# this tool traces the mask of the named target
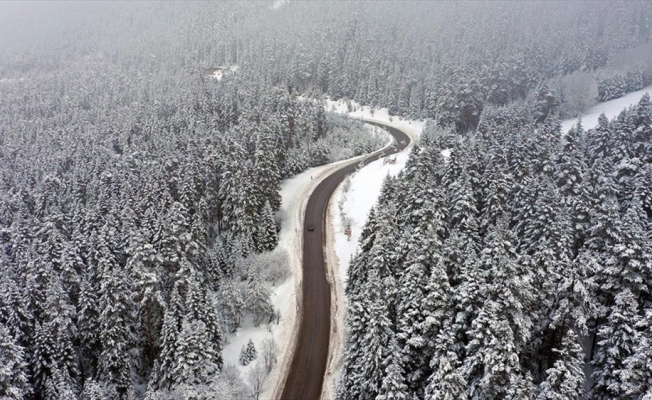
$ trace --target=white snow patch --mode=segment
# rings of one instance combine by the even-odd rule
[[[629,93],[623,97],[600,103],[586,110],[582,116],[581,114],[582,125],[585,130],[591,129],[597,126],[600,114],[604,113],[608,119],[612,119],[625,109],[639,102],[642,96],[647,92],[652,92],[652,84],[638,91]],[[565,133],[569,131],[578,121],[577,117],[574,119],[564,120],[562,123],[562,132]]]
[[[238,71],[239,67],[238,65],[233,65],[229,66],[221,66],[213,69],[213,72],[208,76],[215,79],[219,81],[225,76],[234,73]]]
[[[0,78],[0,83],[8,83],[17,82],[21,82],[25,80],[25,78]]]
[[[423,128],[423,122],[411,123],[404,121],[398,121],[388,122],[389,116],[385,116],[384,121],[365,116],[365,120],[373,122],[382,122],[401,129],[412,138],[412,144],[402,152],[391,157],[396,157],[395,164],[388,163],[384,164],[383,159],[375,160],[349,177],[350,182],[348,191],[344,191],[346,180],[340,185],[331,199],[329,206],[329,224],[327,224],[327,248],[325,253],[327,260],[327,272],[331,289],[331,337],[329,349],[329,357],[322,395],[323,400],[333,398],[342,365],[342,359],[344,335],[344,319],[345,303],[344,288],[348,269],[351,258],[357,250],[361,231],[367,220],[369,212],[376,203],[381,191],[383,181],[387,175],[395,176],[403,169],[409,157],[409,152],[417,135],[421,133]],[[343,211],[351,227],[351,238],[347,237],[343,220],[339,207],[341,200]],[[384,117],[376,114],[373,117]]]
[[[278,364],[269,375],[263,398],[272,398],[280,396],[280,392],[289,368],[298,331],[297,318],[301,305],[301,298],[303,227],[303,218],[309,197],[318,184],[334,171],[346,165],[361,161],[366,155],[349,159],[318,167],[310,168],[302,173],[282,181],[281,192],[282,199],[281,212],[283,216],[282,228],[279,234],[279,243],[275,251],[288,251],[292,277],[272,288],[271,300],[275,309],[280,311],[280,324],[265,325],[254,327],[251,318],[244,320],[241,327],[237,332],[227,335],[227,343],[222,351],[225,364],[232,363],[238,367],[244,378],[248,369],[257,362],[257,360],[244,367],[239,364],[239,355],[241,349],[251,338],[258,352],[262,349],[262,343],[268,337],[273,337],[278,347]]]
[[[271,8],[272,10],[276,10],[277,9],[283,5],[289,3],[289,0],[274,0],[272,5]]]
[[[330,99],[326,99],[325,104],[326,110],[329,111],[347,115],[351,117],[358,118],[364,121],[369,120],[387,123],[396,127],[406,129],[418,137],[423,131],[425,124],[425,120],[416,120],[404,119],[400,117],[389,115],[387,108],[373,109],[369,106],[363,106],[352,100],[348,101],[344,100],[335,101]],[[352,111],[348,113],[348,103],[351,104]]]
[[[452,150],[453,149],[445,149],[441,151],[441,155],[445,158],[449,158],[451,154]]]

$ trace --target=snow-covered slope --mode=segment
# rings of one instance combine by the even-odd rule
[[[600,103],[586,110],[581,117],[582,119],[582,124],[584,129],[590,129],[597,126],[598,119],[601,113],[605,113],[607,118],[611,119],[618,115],[623,110],[637,103],[646,92],[652,92],[652,84],[638,91],[632,92],[620,98]],[[578,118],[562,121],[562,130],[565,134],[571,127],[577,123]]]

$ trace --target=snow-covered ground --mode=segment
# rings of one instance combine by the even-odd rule
[[[370,106],[362,106],[354,101],[350,100],[352,111],[348,113],[347,101],[341,100],[336,101],[327,99],[325,105],[327,111],[343,114],[366,121],[375,121],[389,123],[398,128],[402,128],[407,130],[413,134],[418,136],[422,132],[426,122],[422,120],[413,120],[405,119],[395,116],[390,116],[386,108],[372,110]]]
[[[333,398],[342,361],[345,304],[344,289],[346,275],[351,257],[355,253],[362,228],[367,221],[368,213],[376,203],[379,196],[383,181],[388,174],[395,176],[405,167],[411,147],[396,155],[396,164],[384,164],[382,159],[372,162],[349,177],[349,185],[345,181],[338,187],[329,204],[329,222],[326,233],[327,241],[327,272],[332,291],[331,312],[331,336],[328,363],[322,396],[323,400]],[[389,116],[386,109],[376,110],[372,118],[370,108],[355,105],[356,111],[348,113],[346,103],[327,101],[327,110],[362,118],[366,121],[385,123],[402,130],[412,138],[413,143],[423,130],[425,121],[411,121]],[[339,206],[341,202],[343,211],[351,226],[351,235],[350,239],[345,235],[342,217]]]
[[[272,10],[276,10],[277,9],[283,5],[289,3],[289,0],[274,0],[271,7]]]
[[[226,75],[237,72],[240,66],[236,65],[230,65],[232,66],[224,67],[218,67],[208,76],[215,79],[219,81],[220,80]]]
[[[25,80],[25,78],[17,78],[19,79],[11,78],[0,78],[0,83],[8,83],[17,82],[21,82]]]
[[[581,117],[582,119],[582,127],[586,130],[596,127],[600,114],[604,113],[608,119],[612,119],[625,109],[639,102],[642,96],[647,92],[652,93],[652,84],[638,91],[632,92],[620,98],[600,103],[586,110]],[[567,132],[571,127],[577,123],[578,118],[562,121],[562,132]]]
[[[244,320],[237,332],[227,336],[227,343],[223,350],[224,363],[236,365],[245,379],[246,373],[256,362],[243,366],[239,364],[240,349],[252,338],[256,349],[260,352],[264,340],[269,337],[273,337],[279,349],[277,366],[273,369],[267,380],[267,385],[262,399],[270,399],[280,392],[281,380],[290,364],[292,352],[298,330],[296,325],[301,303],[299,299],[302,275],[302,241],[303,225],[302,221],[306,205],[311,193],[322,180],[336,170],[351,163],[359,162],[365,155],[323,166],[311,168],[298,175],[283,181],[281,187],[282,202],[281,211],[283,218],[282,228],[279,234],[279,243],[275,251],[285,250],[289,254],[291,277],[272,289],[271,301],[275,309],[280,311],[280,323],[255,327],[251,318]]]

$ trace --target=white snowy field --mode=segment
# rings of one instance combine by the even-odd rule
[[[272,292],[271,299],[274,309],[280,311],[280,324],[262,325],[255,328],[251,317],[246,318],[237,332],[227,335],[227,343],[223,350],[224,363],[236,365],[240,371],[243,379],[246,379],[246,372],[255,365],[257,360],[246,366],[239,365],[239,355],[241,349],[251,338],[259,354],[265,338],[272,337],[278,346],[278,363],[267,378],[267,383],[262,399],[271,399],[277,394],[284,372],[289,366],[291,359],[291,350],[295,342],[295,335],[299,332],[296,325],[300,304],[297,300],[297,295],[300,291],[301,284],[303,216],[310,195],[319,183],[332,172],[350,163],[359,162],[365,155],[306,170],[302,173],[283,181],[281,185],[282,204],[281,211],[283,218],[282,226],[279,236],[279,243],[275,251],[287,251],[289,256],[291,276],[284,282],[270,288]],[[388,147],[392,140],[388,134]]]
[[[622,97],[605,102],[600,103],[586,110],[581,116],[583,129],[587,130],[596,127],[597,125],[600,114],[604,113],[608,119],[612,119],[625,109],[639,102],[642,96],[647,92],[652,92],[652,84],[638,91],[629,93]],[[564,120],[562,123],[562,132],[565,133],[573,126],[577,123],[578,119],[574,119]]]

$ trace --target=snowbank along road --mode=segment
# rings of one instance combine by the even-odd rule
[[[395,147],[388,149],[376,151],[359,163],[352,163],[336,171],[322,181],[313,192],[306,207],[304,222],[302,296],[303,302],[301,310],[298,339],[295,347],[291,365],[282,392],[281,400],[307,400],[320,398],[327,363],[330,328],[330,287],[326,277],[326,269],[324,255],[326,213],[330,199],[338,185],[361,164],[365,164],[374,160],[382,153],[388,155],[404,150],[410,143],[410,137],[402,131],[390,126],[374,122],[369,123],[385,129],[395,138]],[[315,229],[309,231],[308,226]]]

